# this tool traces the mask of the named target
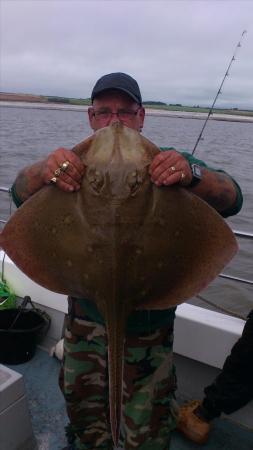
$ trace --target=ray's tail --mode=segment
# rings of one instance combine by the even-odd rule
[[[124,356],[125,332],[125,324],[121,327],[119,323],[114,324],[107,320],[108,346],[108,360],[109,382],[109,394],[110,416],[111,430],[113,442],[116,447],[118,446],[121,425],[122,413],[123,389]]]

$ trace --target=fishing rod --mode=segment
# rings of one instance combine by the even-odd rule
[[[221,93],[222,88],[226,78],[229,74],[229,70],[232,64],[235,59],[236,54],[241,45],[242,40],[247,31],[248,30],[243,30],[242,34],[238,43],[237,44],[232,57],[229,64],[222,81],[217,92],[211,107],[209,110],[207,117],[202,128],[192,152],[192,156],[194,154],[197,147],[202,137],[202,135],[209,119],[212,113],[217,99]]]

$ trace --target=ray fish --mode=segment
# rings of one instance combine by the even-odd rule
[[[128,316],[134,309],[167,309],[179,304],[200,292],[216,277],[237,251],[237,243],[230,228],[217,212],[197,196],[180,186],[158,187],[150,181],[149,166],[154,157],[160,150],[150,141],[136,131],[117,123],[98,131],[73,148],[86,166],[80,191],[69,193],[63,192],[55,186],[46,186],[29,198],[11,217],[0,236],[0,244],[17,266],[35,282],[54,292],[93,300],[105,321],[108,338],[108,359],[110,402],[110,422],[114,445],[118,444],[121,420],[124,409],[122,402],[125,333]]]

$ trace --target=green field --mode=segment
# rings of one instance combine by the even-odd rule
[[[150,101],[152,102],[142,102],[146,109],[147,108],[163,110],[172,111],[196,112],[208,113],[210,108],[195,106],[173,105],[168,105],[162,102]],[[45,101],[56,103],[60,103],[76,105],[91,105],[91,101],[90,98],[83,99],[58,97],[54,96],[48,96],[44,97]],[[215,113],[234,115],[238,115],[253,116],[253,110],[240,110],[236,108],[230,109],[222,109],[216,108],[212,111]]]
[[[182,106],[176,105],[165,105],[145,104],[145,107],[148,108],[163,110],[174,111],[193,112],[208,113],[210,109],[211,108],[199,107],[198,106],[194,107],[181,105]],[[253,116],[253,111],[251,110],[240,110],[236,108],[232,109],[224,109],[214,108],[212,113],[225,114],[234,115],[238,115]]]
[[[69,98],[53,96],[41,96],[44,100],[45,101],[55,103],[69,104],[76,105],[91,105],[91,101],[90,98],[85,99],[77,98]]]

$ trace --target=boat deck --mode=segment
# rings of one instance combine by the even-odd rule
[[[25,385],[34,433],[38,444],[38,450],[60,450],[67,445],[65,436],[64,427],[68,422],[65,410],[65,404],[58,385],[58,375],[60,363],[57,359],[49,357],[48,353],[38,348],[32,360],[24,364],[14,365],[8,366],[12,369],[22,374],[24,378]],[[207,444],[201,446],[192,443],[181,436],[178,432],[174,431],[170,450],[193,450],[197,449],[212,450],[253,450],[253,431],[239,426],[226,418],[216,419],[213,423],[213,429]],[[185,400],[180,396],[180,402]]]

